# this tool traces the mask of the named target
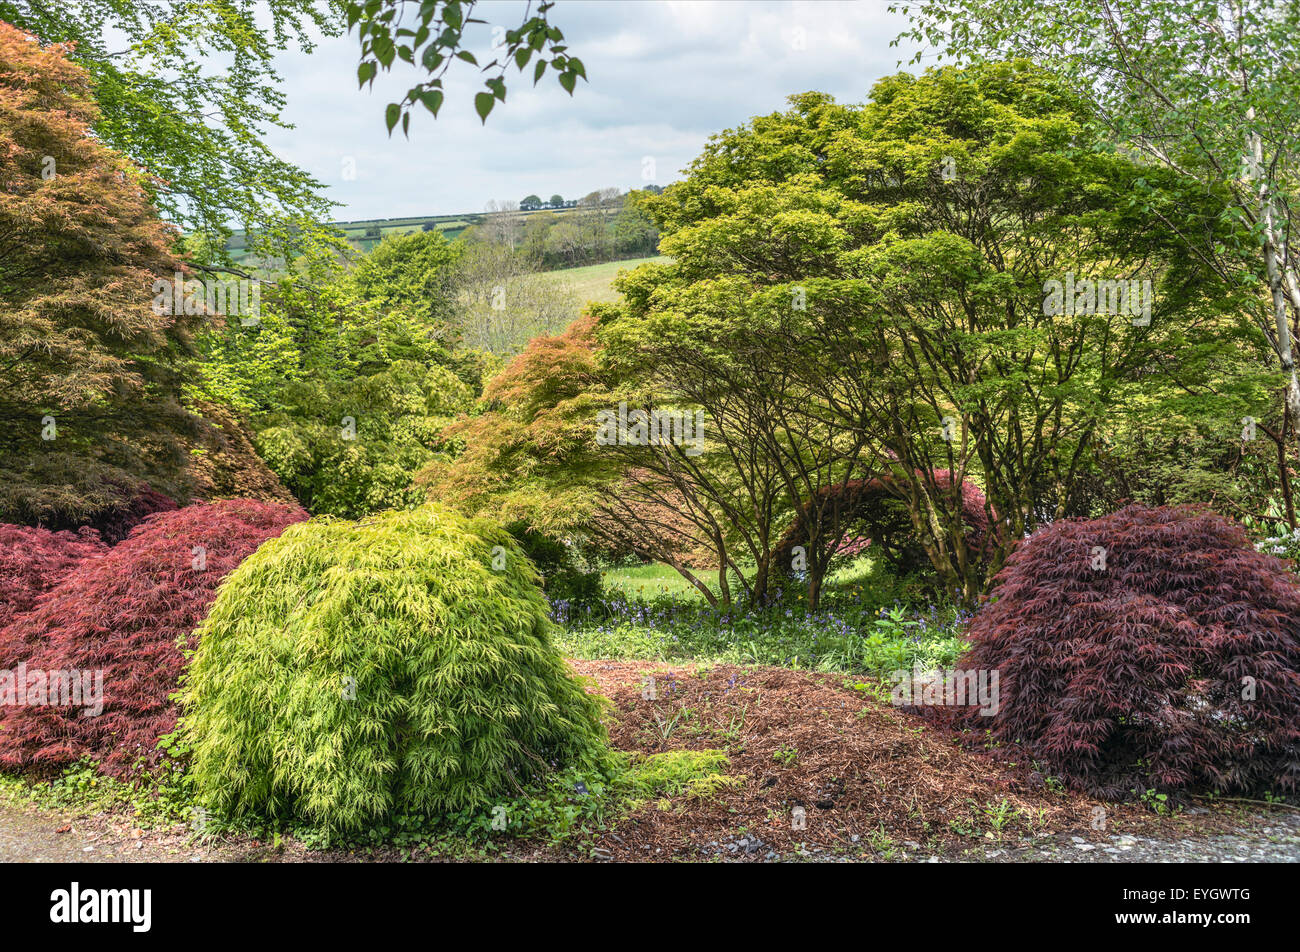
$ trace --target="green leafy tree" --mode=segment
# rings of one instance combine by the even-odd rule
[[[1093,123],[1102,135],[1156,167],[1224,198],[1220,213],[1227,227],[1215,227],[1163,205],[1148,183],[1154,176],[1134,181],[1135,192],[1163,229],[1176,236],[1203,267],[1216,273],[1226,288],[1253,288],[1256,300],[1241,303],[1253,313],[1268,347],[1269,363],[1282,371],[1279,423],[1260,430],[1279,445],[1279,468],[1290,526],[1297,525],[1286,462],[1300,423],[1300,382],[1296,373],[1295,340],[1300,328],[1300,253],[1292,240],[1300,157],[1300,76],[1295,67],[1300,26],[1300,7],[1290,0],[1171,0],[1155,4],[1138,0],[924,0],[906,6],[914,21],[908,37],[940,47],[941,53],[964,60],[1026,55],[1091,98]]]
[[[258,451],[281,480],[310,511],[355,517],[388,508],[411,508],[425,497],[411,482],[415,473],[439,454],[453,451],[440,431],[460,411],[470,406],[479,389],[484,363],[475,354],[452,354],[445,342],[445,326],[431,323],[432,315],[444,313],[444,297],[422,298],[417,290],[428,275],[421,270],[419,253],[407,260],[385,257],[380,266],[367,272],[368,301],[326,246],[317,255],[294,262],[294,268],[264,290],[260,319],[249,327],[236,322],[203,337],[202,379],[194,393],[199,398],[227,403],[248,415]],[[446,241],[439,235],[417,235],[418,248],[435,252],[426,262],[445,263]],[[390,265],[392,285],[379,280]]]
[[[358,68],[359,85],[372,84],[381,69],[388,72],[399,60],[424,71],[428,77],[410,88],[400,101],[386,105],[385,120],[390,134],[400,121],[404,133],[409,129],[412,108],[421,106],[436,117],[445,100],[444,76],[457,60],[479,67],[478,58],[464,46],[467,28],[488,22],[472,16],[479,5],[473,0],[428,0],[417,5],[398,0],[345,0],[343,6],[349,31],[356,27],[361,46],[361,62]],[[572,96],[578,78],[587,79],[583,62],[569,53],[561,30],[547,19],[554,2],[542,0],[533,12],[531,2],[522,21],[516,27],[494,31],[494,59],[479,68],[488,77],[483,81],[484,91],[475,94],[474,107],[484,123],[497,102],[504,103],[507,91],[505,77],[511,64],[521,73],[531,65],[534,86],[550,70],[562,88]]]
[[[715,136],[685,180],[642,202],[664,233],[663,249],[675,262],[623,281],[629,335],[658,372],[665,401],[703,372],[686,371],[708,358],[716,369],[706,379],[731,389],[730,406],[754,404],[775,420],[808,418],[791,432],[815,433],[813,423],[863,438],[862,470],[890,474],[936,572],[954,595],[973,600],[1015,541],[1043,521],[1076,511],[1096,440],[1116,409],[1191,389],[1204,411],[1226,420],[1258,392],[1255,381],[1212,377],[1244,336],[1236,292],[1187,259],[1134,196],[1145,179],[1153,198],[1213,226],[1218,205],[1204,194],[1115,153],[1104,139],[1090,138],[1089,104],[1047,73],[1020,62],[882,79],[864,107],[844,107],[817,93],[792,97],[794,109]],[[1150,316],[1072,299],[1070,308],[1049,312],[1045,290],[1070,276],[1150,281]],[[991,558],[971,547],[956,486],[969,477],[985,490],[998,541]],[[787,465],[817,472],[817,454],[799,448]],[[724,373],[729,363],[755,366],[757,374]],[[1218,429],[1225,445],[1237,434]]]
[[[457,265],[463,249],[460,245],[451,243],[439,230],[387,236],[371,251],[358,259],[350,278],[362,299],[385,310],[399,308],[419,319],[429,328],[445,332],[453,321],[453,288]]]
[[[285,255],[303,229],[326,219],[331,203],[320,196],[321,184],[304,171],[278,158],[264,141],[269,130],[290,128],[281,117],[285,103],[273,63],[277,54],[290,49],[312,50],[312,31],[338,36],[342,28],[337,8],[307,0],[199,0],[187,3],[162,3],[151,0],[76,0],[58,5],[30,0],[0,0],[0,18],[46,42],[71,44],[67,56],[87,72],[99,107],[93,126],[98,139],[130,158],[149,175],[142,183],[163,216],[193,236],[190,249],[194,261],[222,262],[231,220],[239,222],[268,254]]]

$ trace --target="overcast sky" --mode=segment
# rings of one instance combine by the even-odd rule
[[[410,140],[386,134],[383,113],[420,74],[401,62],[371,90],[358,90],[355,78],[358,50],[356,35],[322,41],[314,54],[286,53],[278,63],[287,100],[285,118],[297,128],[269,136],[275,151],[325,182],[340,220],[481,211],[490,199],[517,200],[531,193],[577,198],[600,187],[631,188],[674,181],[713,133],[785,107],[787,95],[810,90],[826,91],[845,102],[862,102],[877,78],[897,72],[913,51],[888,45],[907,22],[888,11],[888,0],[797,0],[793,3],[723,0],[559,0],[549,16],[563,31],[571,52],[583,60],[589,78],[569,97],[548,74],[537,88],[511,68],[506,104],[499,104],[483,127],[473,110],[472,95],[483,87],[475,68],[458,63],[439,119],[422,112],[413,116]],[[491,23],[517,26],[527,5],[521,0],[485,0],[475,14]],[[492,60],[490,28],[481,26],[467,41],[482,63]]]

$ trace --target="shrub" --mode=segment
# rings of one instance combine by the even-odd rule
[[[97,531],[107,545],[114,546],[128,537],[131,532],[149,516],[156,513],[176,510],[178,506],[175,500],[146,486],[120,503],[106,507],[87,520],[87,524]]]
[[[197,406],[204,418],[212,425],[205,435],[204,451],[193,455],[190,471],[197,497],[208,501],[227,498],[258,499],[269,502],[296,503],[294,497],[258,455],[252,443],[251,431],[237,412],[221,404],[208,402]]]
[[[598,600],[602,593],[602,581],[600,572],[587,570],[563,542],[528,527],[523,523],[515,523],[507,528],[538,571],[544,592],[552,604],[562,602],[572,605],[586,605]]]
[[[32,608],[41,595],[53,588],[72,570],[84,560],[102,554],[106,548],[93,528],[73,532],[0,524],[0,630],[4,629],[14,617]],[[0,668],[9,668],[22,658],[10,660],[0,654]]]
[[[298,508],[247,500],[230,500],[193,506],[151,516],[122,543],[69,572],[56,590],[0,632],[0,658],[25,661],[29,672],[103,671],[103,710],[98,716],[83,716],[86,705],[15,706],[9,709],[0,733],[0,765],[49,771],[88,757],[99,760],[105,773],[126,776],[138,762],[157,763],[156,739],[174,729],[177,710],[169,697],[176,690],[192,635],[213,600],[220,581],[263,542],[306,515]]]
[[[83,527],[95,530],[106,545],[113,546],[125,539],[136,526],[153,513],[176,510],[179,504],[172,498],[154,490],[146,484],[132,484],[111,478],[98,486],[100,504],[92,513],[64,514],[42,520],[44,526],[58,530],[77,530]]]
[[[506,531],[435,505],[348,522],[325,517],[290,529],[243,564],[224,585],[204,626],[184,694],[194,777],[202,800],[224,816],[296,817],[331,831],[348,831],[396,814],[439,816],[466,810],[487,809],[554,770],[595,766],[605,750],[598,700],[584,692],[550,642],[551,628],[535,570]]]
[[[999,670],[1001,711],[988,718],[965,708],[960,720],[1007,743],[1022,742],[1031,753],[1067,782],[1109,799],[1139,791],[1206,787],[1223,791],[1276,790],[1294,792],[1300,779],[1300,584],[1283,561],[1252,549],[1242,527],[1220,516],[1188,509],[1131,506],[1098,520],[1063,520],[1035,533],[1008,559],[990,603],[974,619],[962,668]]]
[[[821,510],[824,519],[831,514],[837,515],[841,537],[833,546],[832,553],[842,561],[860,554],[868,543],[874,543],[896,571],[905,574],[933,571],[901,495],[910,491],[905,481],[891,474],[867,479],[855,479],[821,488],[812,498],[801,505],[792,522],[774,548],[770,561],[775,570],[783,574],[789,574],[794,546],[807,544],[810,512]],[[951,470],[937,468],[925,481],[954,494],[948,505],[959,504],[966,542],[973,558],[984,560],[991,552],[994,541],[983,492],[968,480],[955,487]],[[960,500],[956,500],[954,490],[959,488]]]

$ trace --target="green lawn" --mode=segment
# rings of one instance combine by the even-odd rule
[[[603,582],[607,589],[620,590],[630,597],[650,598],[660,594],[682,596],[692,599],[703,599],[699,591],[671,567],[660,562],[637,566],[606,570],[603,574]],[[715,573],[711,572],[697,573],[707,584],[712,581]]]
[[[702,599],[701,593],[675,570],[662,562],[607,570],[602,575],[604,586],[609,590],[621,591],[631,597],[649,598],[659,594],[679,596],[683,595],[693,599]],[[860,558],[835,570],[826,579],[827,590],[848,589],[862,585],[871,578],[876,567],[869,558]],[[716,570],[697,570],[696,575],[712,589],[716,590]]]

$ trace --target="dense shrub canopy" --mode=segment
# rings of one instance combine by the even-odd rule
[[[994,717],[964,712],[963,721],[1007,743],[1021,742],[1051,770],[1076,785],[1108,798],[1154,789],[1276,790],[1294,792],[1300,782],[1300,583],[1282,560],[1253,550],[1240,526],[1219,516],[1187,509],[1132,506],[1098,520],[1063,520],[1039,531],[1021,545],[1000,575],[993,601],[973,620],[964,668],[1000,671],[1001,709]]]
[[[264,541],[306,515],[298,508],[243,499],[187,507],[151,516],[122,543],[68,573],[55,591],[0,632],[0,658],[10,667],[22,660],[30,671],[103,671],[103,711],[87,718],[80,706],[19,706],[9,709],[0,728],[0,766],[55,769],[88,756],[101,761],[106,773],[126,775],[140,759],[154,759],[157,739],[174,728],[176,711],[171,699],[185,663],[184,649],[193,647],[192,633],[207,612],[221,580]]]
[[[193,771],[201,795],[222,814],[294,815],[334,829],[351,829],[400,809],[417,815],[488,807],[554,766],[591,765],[604,749],[598,702],[573,679],[550,641],[550,627],[535,571],[506,532],[435,505],[351,522],[322,518],[290,529],[243,564],[226,583],[200,633],[200,645],[186,682],[187,733],[193,746]]]
[[[113,546],[127,538],[131,532],[149,516],[161,512],[171,511],[179,508],[175,500],[144,485],[134,492],[124,487],[121,492],[121,501],[100,510],[87,520],[87,525],[97,531],[107,545]]]
[[[258,455],[252,443],[252,433],[237,411],[217,403],[203,403],[198,408],[211,427],[207,433],[203,452],[195,454],[191,467],[197,497],[208,501],[227,498],[258,499],[269,502],[295,503],[294,497]]]
[[[72,570],[84,560],[102,554],[106,548],[95,531],[89,528],[74,532],[0,524],[0,631],[15,617],[32,608],[42,594],[53,588]],[[0,668],[8,668],[22,658],[10,659],[0,655]]]

